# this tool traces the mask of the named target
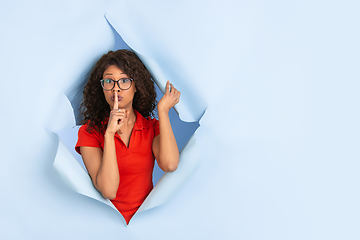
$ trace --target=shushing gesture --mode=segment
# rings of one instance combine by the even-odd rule
[[[168,114],[169,110],[173,107],[179,102],[180,98],[181,92],[176,89],[169,81],[167,81],[166,86],[166,91],[164,95],[160,100],[157,107],[159,113],[162,112]],[[171,85],[171,90],[170,88]]]
[[[119,109],[118,106],[118,100],[117,91],[115,91],[114,100],[114,104],[113,108],[110,113],[109,120],[106,131],[109,133],[114,134],[120,130],[126,120],[127,120],[128,114],[125,110],[126,109]]]

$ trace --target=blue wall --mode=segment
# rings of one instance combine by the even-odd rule
[[[359,239],[359,155],[360,134],[359,93],[359,4],[355,1],[330,2],[317,0],[292,3],[285,1],[160,1],[4,1],[0,2],[1,50],[1,120],[2,126],[0,160],[0,180],[1,200],[0,209],[1,239],[101,239],[107,238],[143,239]],[[197,141],[183,154],[182,167],[165,181],[165,185],[175,179],[181,179],[174,188],[168,185],[161,189],[173,189],[164,203],[136,215],[129,226],[125,225],[121,215],[109,206],[75,191],[65,182],[53,166],[61,141],[58,134],[71,129],[76,123],[73,109],[87,75],[98,58],[109,50],[120,47],[115,33],[119,33],[127,45],[139,54],[150,67],[161,88],[166,79],[171,79],[183,94],[177,110],[181,119],[188,122],[201,121],[193,139]],[[187,123],[184,128],[190,133],[199,125]]]

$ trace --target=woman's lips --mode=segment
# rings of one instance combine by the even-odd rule
[[[123,97],[119,95],[117,95],[118,99],[119,102]],[[115,96],[114,94],[111,98],[112,102],[113,101],[115,100]]]

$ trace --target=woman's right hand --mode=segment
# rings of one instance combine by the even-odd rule
[[[120,176],[117,163],[116,149],[115,144],[114,136],[116,132],[118,132],[123,125],[124,121],[127,117],[125,113],[125,109],[118,110],[118,102],[117,93],[115,93],[115,99],[113,109],[111,110],[107,127],[104,138],[104,147],[103,149],[96,147],[80,147],[80,151],[85,165],[90,175],[95,187],[100,191],[104,198],[113,199],[116,197],[117,190],[119,186],[120,180]]]
[[[115,135],[115,133],[119,131],[126,119],[127,118],[125,109],[119,109],[118,106],[118,101],[117,92],[115,91],[114,101],[114,105],[113,108],[110,113],[109,120],[107,126],[106,133],[109,133]]]

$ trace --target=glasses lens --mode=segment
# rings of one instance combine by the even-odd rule
[[[114,85],[114,81],[110,79],[103,79],[102,81],[101,79],[101,84],[104,89],[106,90],[110,90],[112,89]]]
[[[129,89],[131,86],[131,81],[132,83],[131,79],[127,78],[123,78],[125,79],[121,79],[118,81],[120,89],[125,90]]]

